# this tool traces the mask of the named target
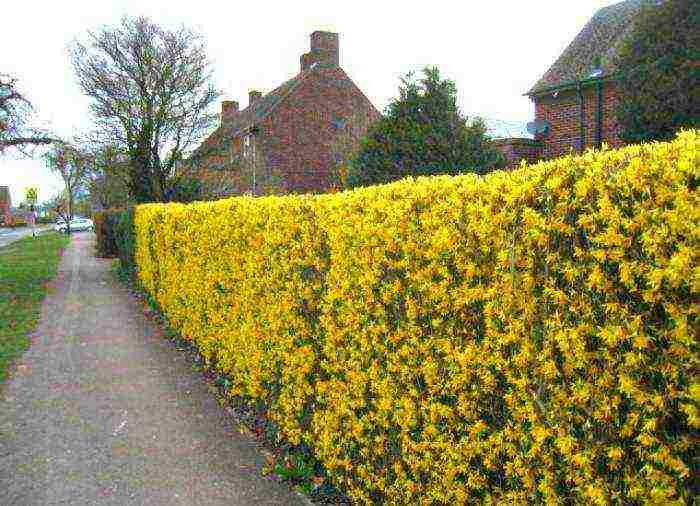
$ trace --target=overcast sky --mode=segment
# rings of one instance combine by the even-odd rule
[[[460,107],[465,114],[507,121],[528,122],[534,114],[530,100],[522,95],[542,75],[598,8],[615,3],[610,0],[497,0],[460,2],[432,0],[427,2],[387,1],[263,1],[228,2],[164,0],[128,0],[52,1],[42,0],[5,2],[0,37],[0,71],[21,79],[21,88],[35,105],[38,117],[64,137],[91,128],[86,100],[76,86],[67,52],[68,43],[93,28],[117,23],[122,16],[146,15],[165,27],[185,24],[204,35],[218,88],[223,92],[222,99],[239,100],[242,109],[247,105],[247,92],[254,88],[266,93],[299,71],[299,56],[309,49],[309,34],[316,29],[340,32],[340,64],[380,111],[396,95],[400,76],[428,65],[438,65],[444,75],[456,81]],[[10,185],[14,205],[21,201],[25,186],[39,185],[41,201],[60,191],[61,185],[38,158],[28,161],[6,156],[0,159],[0,185]]]

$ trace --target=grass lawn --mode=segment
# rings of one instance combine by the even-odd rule
[[[0,249],[0,383],[5,380],[9,363],[29,347],[28,336],[35,327],[39,319],[41,302],[47,293],[47,283],[55,276],[60,256],[60,251],[69,243],[69,236],[50,232],[35,237],[26,237]]]

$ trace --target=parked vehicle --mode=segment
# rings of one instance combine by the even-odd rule
[[[70,221],[70,228],[69,226],[71,232],[80,231],[94,231],[94,224],[92,220],[85,218],[75,218]],[[63,220],[59,220],[54,228],[56,232],[63,233],[67,233],[68,229],[67,223]]]

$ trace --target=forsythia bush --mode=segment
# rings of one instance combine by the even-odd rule
[[[423,178],[330,195],[226,199],[212,203],[142,205],[135,217],[138,276],[176,328],[194,341],[211,363],[232,379],[235,393],[267,405],[286,440],[308,444],[333,477],[359,503],[643,503],[690,502],[696,486],[700,394],[697,332],[700,288],[699,131],[686,131],[674,141],[568,157],[491,175]]]

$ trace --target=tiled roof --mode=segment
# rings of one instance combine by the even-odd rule
[[[238,113],[233,120],[226,123],[224,134],[230,137],[235,135],[242,129],[256,123],[267,115],[274,107],[278,103],[285,97],[301,82],[308,72],[304,72],[299,74],[263,96],[254,103]]]
[[[193,156],[202,151],[203,147],[218,143],[222,138],[231,139],[235,137],[243,130],[255,124],[269,114],[279,102],[293,91],[306,76],[313,72],[313,68],[304,72],[298,74],[281,85],[272,91],[264,95],[252,104],[236,114],[232,119],[219,126],[202,144],[195,152]]]
[[[550,68],[530,90],[527,94],[534,94],[545,90],[554,88],[592,77],[605,77],[614,74],[617,69],[617,56],[622,43],[631,31],[635,17],[639,14],[644,5],[655,5],[655,0],[627,0],[600,9],[595,14]],[[602,74],[593,76],[596,66],[602,70]]]

